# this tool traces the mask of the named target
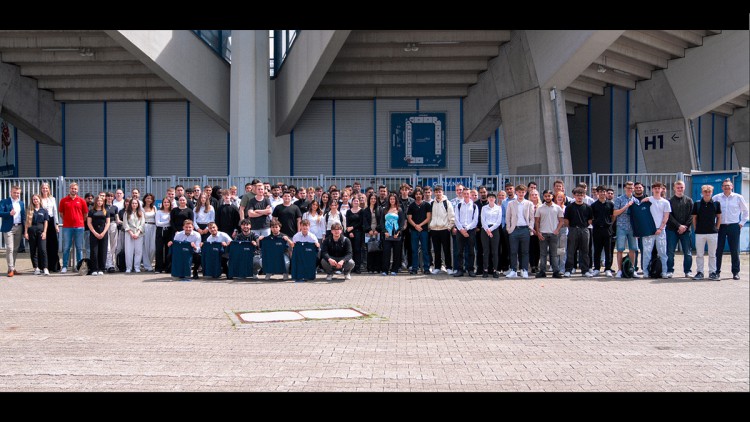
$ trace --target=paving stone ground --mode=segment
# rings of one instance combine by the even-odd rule
[[[742,254],[741,280],[735,282],[724,273],[722,281],[648,280],[583,279],[579,274],[569,279],[494,279],[399,275],[395,277],[354,275],[352,281],[280,282],[228,282],[224,279],[177,282],[158,274],[88,276],[68,275],[34,276],[26,254],[21,256],[21,275],[5,278],[5,257],[0,253],[0,391],[616,391],[749,391],[750,371],[748,254]],[[366,319],[281,322],[235,326],[228,311],[299,310],[353,307],[372,315]]]

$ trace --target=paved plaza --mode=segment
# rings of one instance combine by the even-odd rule
[[[87,276],[53,274],[49,277],[33,276],[27,254],[23,254],[18,277],[0,276],[0,391],[533,391],[748,391],[750,375],[748,254],[742,254],[741,281],[731,280],[728,255],[724,259],[725,270],[722,281],[581,278],[579,273],[568,279],[494,279],[399,275],[394,277],[354,275],[352,280],[306,282],[201,280],[181,283],[159,274]],[[359,319],[309,320],[244,324],[237,316],[237,312],[353,308],[370,315]]]

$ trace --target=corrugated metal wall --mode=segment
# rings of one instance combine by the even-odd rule
[[[311,100],[294,129],[294,175],[305,175],[332,174],[332,133],[333,106],[331,100]],[[273,168],[268,171],[274,173]]]
[[[227,161],[227,132],[217,123],[196,106],[190,106],[190,175],[224,176],[228,174]]]
[[[106,129],[107,139],[107,176],[146,176],[146,102],[107,102],[107,125]]]
[[[66,104],[65,117],[65,156],[66,176],[95,177],[101,177],[104,173],[104,144],[103,140],[104,126],[103,103],[90,103]]]
[[[151,107],[151,118],[150,122],[151,134],[150,144],[151,174],[159,176],[180,175],[187,175],[187,102],[152,102]]]
[[[337,100],[335,104],[336,112],[336,133],[335,140],[336,162],[336,174],[346,175],[351,174],[368,174],[373,171],[373,101]],[[297,145],[297,138],[295,138],[295,148]]]

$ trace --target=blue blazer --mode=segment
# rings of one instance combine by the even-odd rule
[[[14,218],[9,213],[13,210],[12,202],[11,198],[7,198],[0,201],[0,218],[2,218],[2,227],[0,228],[0,232],[4,232],[3,233],[11,231],[13,226],[13,222]],[[25,219],[26,215],[24,203],[22,199],[20,202],[21,214],[21,220],[22,224],[25,224]]]

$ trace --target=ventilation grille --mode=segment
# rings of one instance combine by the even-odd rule
[[[488,159],[489,155],[487,147],[480,149],[469,149],[470,164],[488,164]]]

